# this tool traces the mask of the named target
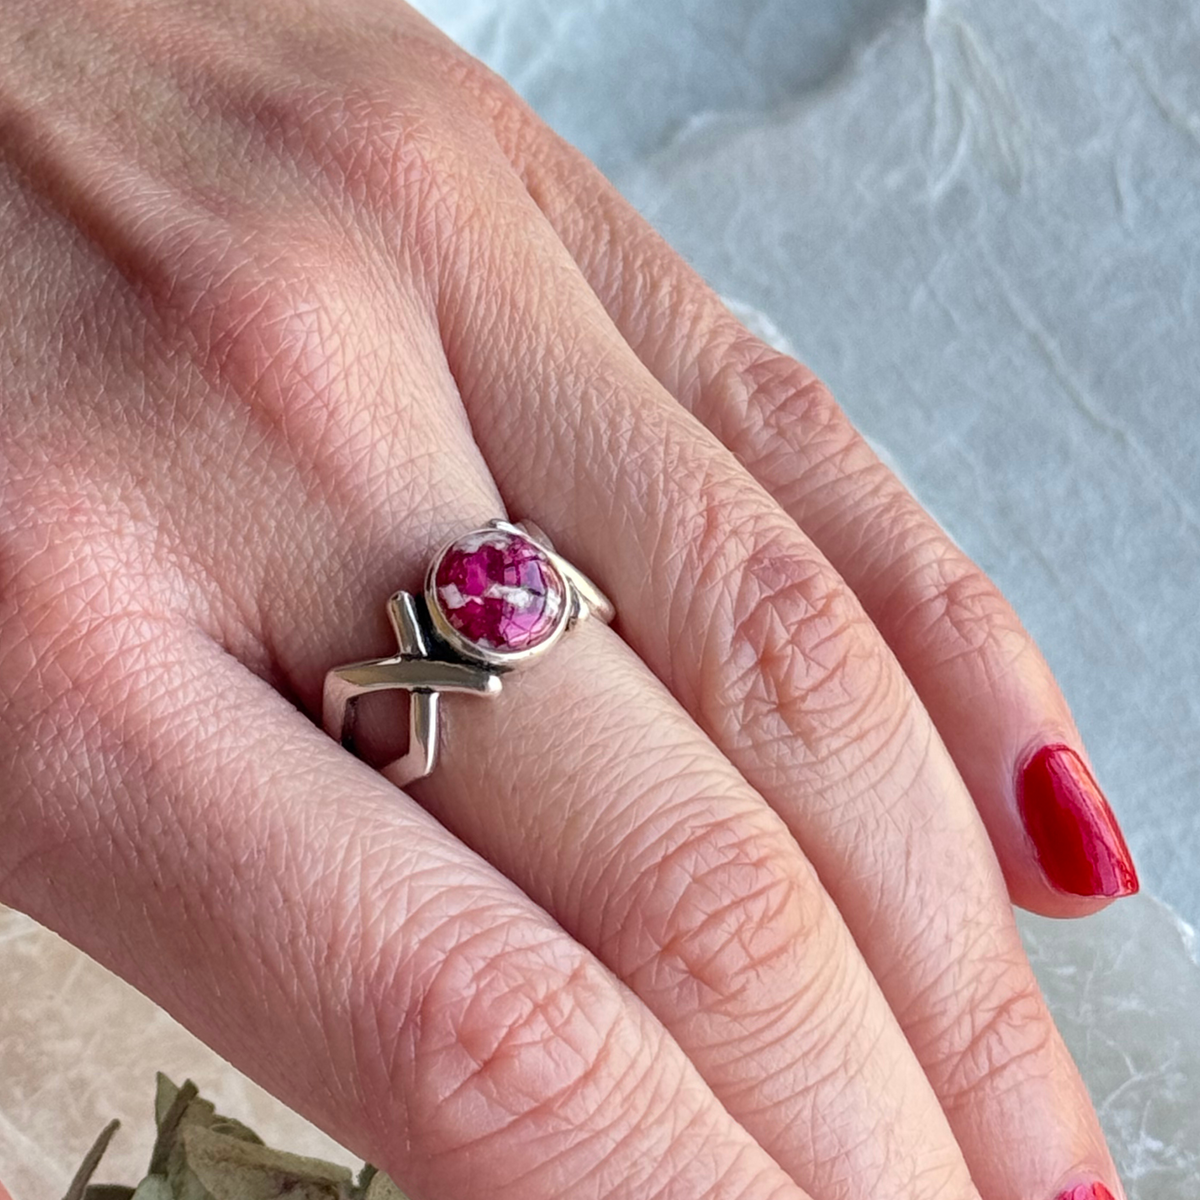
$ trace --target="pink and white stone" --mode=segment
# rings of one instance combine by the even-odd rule
[[[446,623],[468,644],[499,654],[527,652],[549,640],[556,633],[568,598],[565,581],[543,550],[525,536],[501,529],[484,529],[467,534],[448,547],[436,565],[432,582],[432,597]]]

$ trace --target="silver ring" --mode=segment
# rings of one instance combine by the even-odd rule
[[[590,616],[609,623],[615,615],[612,603],[589,578],[556,553],[546,535],[530,521],[513,524],[498,519],[444,544],[430,563],[422,595],[399,591],[387,601],[387,612],[399,646],[398,655],[339,666],[328,671],[324,682],[323,723],[327,733],[353,752],[357,703],[369,693],[398,689],[410,692],[408,750],[381,770],[391,781],[402,787],[431,773],[436,764],[439,747],[439,704],[442,693],[499,694],[504,674],[545,654],[569,629]]]

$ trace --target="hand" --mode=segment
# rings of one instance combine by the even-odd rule
[[[703,1198],[1052,1199],[1065,1185],[1116,1178],[1084,1089],[1039,996],[1012,922],[1009,898],[1058,916],[1086,912],[1136,885],[1117,833],[1081,765],[1078,733],[1042,659],[999,594],[876,461],[811,374],[752,339],[580,157],[559,142],[496,80],[407,9],[377,0],[292,4],[9,0],[1,44],[0,291],[0,739],[8,774],[0,852],[0,898],[50,925],[147,992],[229,1059],[422,1199]],[[313,726],[328,666],[392,651],[382,603],[396,587],[415,588],[437,544],[502,513],[536,521],[617,603],[618,633],[589,623],[494,702],[452,701],[438,772],[404,793]],[[1020,820],[1021,767],[1046,745],[1082,780],[1069,792],[1040,755],[1025,783],[1037,846]],[[364,739],[376,760],[398,751],[387,706]],[[1093,853],[1061,858],[1060,831]]]

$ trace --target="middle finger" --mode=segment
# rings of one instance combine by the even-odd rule
[[[588,623],[547,661],[507,684],[498,702],[453,698],[446,703],[446,749],[434,775],[411,790],[446,824],[512,878],[647,1001],[734,1117],[816,1198],[889,1194],[912,1200],[971,1200],[975,1190],[936,1099],[844,923],[784,824],[638,658],[608,631]],[[426,311],[401,282],[392,353],[379,353],[380,329],[346,325],[320,339],[326,362],[321,407],[352,427],[407,427],[404,449],[389,471],[336,490],[276,556],[277,569],[260,581],[257,603],[269,614],[305,613],[305,621],[273,620],[269,640],[275,660],[309,712],[319,712],[322,674],[329,665],[394,649],[378,637],[383,600],[398,586],[417,587],[426,558],[446,535],[480,524],[495,491],[461,422],[424,420],[414,414],[414,396],[433,412],[454,412],[459,401],[444,360],[413,349],[440,345],[435,305]],[[433,190],[425,177],[390,198],[411,207],[381,228],[421,230],[423,252],[446,254],[445,273],[468,290],[487,278],[478,256],[482,245],[512,246],[500,228],[486,242],[466,234],[453,214],[476,206],[437,203],[431,213],[416,198],[467,185],[445,164]],[[352,168],[365,174],[338,194],[378,196],[364,183],[394,151],[368,109],[352,113],[328,99],[320,110],[339,142],[357,147]],[[288,451],[324,460],[330,453],[327,436],[314,443],[298,415],[313,404],[275,364],[288,359],[259,349],[273,368],[269,416],[286,421],[293,439]],[[385,482],[402,474],[404,455],[429,465],[439,452],[448,469],[428,486],[429,511],[414,513]],[[352,295],[379,286],[379,258],[346,247],[355,275],[342,289]],[[375,363],[402,361],[409,367],[403,388],[373,374]],[[548,531],[556,533],[552,496],[540,500]],[[472,162],[474,177],[487,179],[486,163]],[[273,134],[289,114],[275,109]],[[569,324],[562,327],[587,342],[587,332]],[[551,279],[530,279],[527,286],[541,290]]]
[[[509,876],[641,997],[682,1047],[732,1116],[815,1198],[895,1195],[910,1200],[972,1200],[976,1194],[942,1111],[843,921],[787,828],[640,660],[611,632],[589,621],[529,673],[509,677],[498,700],[446,697],[442,752],[434,774],[408,790],[445,825]],[[304,528],[298,545],[281,547],[280,562],[298,565],[266,579],[265,609],[282,613],[301,596],[306,621],[276,628],[272,649],[307,709],[318,712],[325,667],[394,650],[377,632],[383,600],[397,585],[418,588],[428,557],[444,537],[482,523],[494,485],[484,470],[464,481],[461,467],[429,487],[437,518],[397,508],[393,498],[361,489],[329,500],[329,529]],[[362,711],[363,750],[372,760],[387,761],[398,751],[376,702]],[[449,374],[432,370],[407,380],[406,395],[439,395],[447,407],[458,403]],[[376,424],[385,424],[391,387],[362,388]],[[469,443],[442,435],[446,462],[471,463]],[[350,330],[334,341],[361,363],[367,359]],[[427,462],[433,455],[416,426],[407,450]],[[318,564],[304,558],[304,547],[326,547]],[[337,407],[351,409],[364,402],[346,394]],[[432,318],[420,341],[438,338]]]

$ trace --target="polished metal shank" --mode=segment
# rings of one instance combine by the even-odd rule
[[[436,622],[425,597],[401,591],[390,597],[386,608],[400,651],[394,656],[348,664],[329,670],[324,681],[323,722],[326,733],[353,751],[358,703],[368,694],[386,690],[402,690],[410,692],[408,748],[404,754],[381,769],[386,778],[402,787],[429,774],[436,765],[440,736],[440,701],[442,693],[460,692],[495,696],[501,689],[501,676],[512,667],[498,656],[464,653]],[[556,552],[544,532],[528,521],[516,525],[496,519],[489,526],[520,534],[534,542],[546,555],[567,586],[569,608],[553,639],[589,615],[607,623],[614,618],[613,605],[594,583]]]

